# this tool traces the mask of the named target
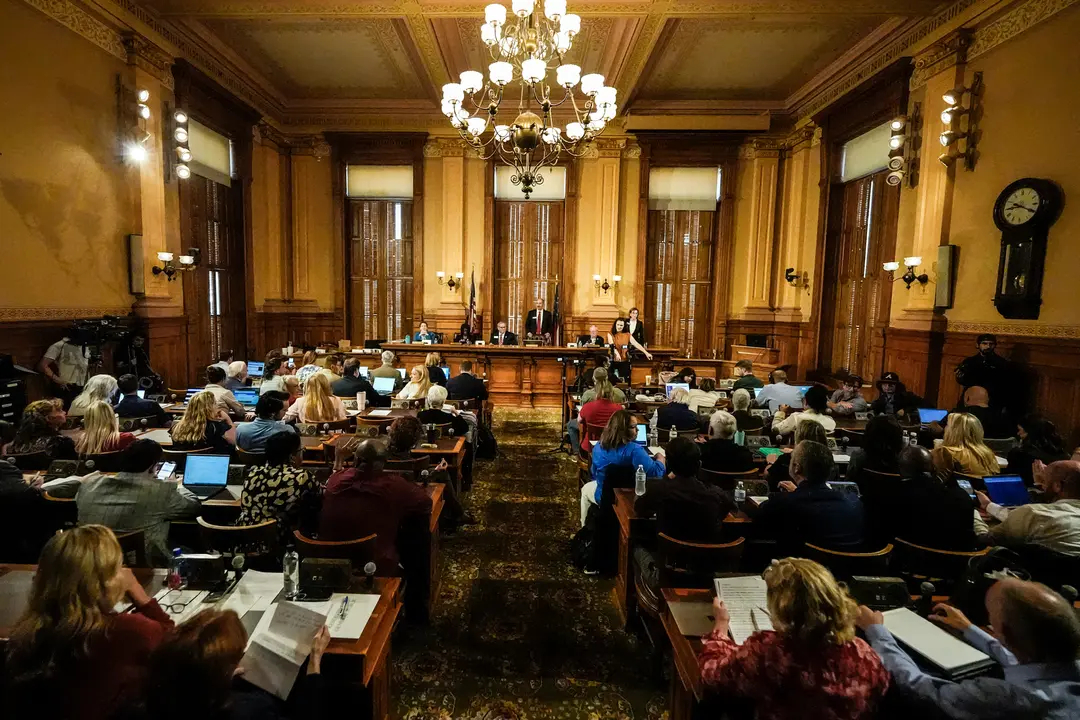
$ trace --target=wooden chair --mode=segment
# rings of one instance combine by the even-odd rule
[[[972,558],[984,555],[989,552],[989,547],[976,551],[953,551],[931,548],[915,544],[898,537],[895,540],[895,548],[893,564],[894,572],[898,572],[908,580],[910,587],[916,587],[924,580],[929,580],[937,584],[939,593],[944,594],[942,585],[948,588],[963,575]]]
[[[142,530],[125,533],[117,533],[116,537],[120,545],[124,559],[124,565],[131,568],[144,568],[151,567],[147,559],[145,540],[145,534]]]
[[[426,400],[420,399],[401,399],[396,397],[391,399],[391,408],[404,409],[411,409],[418,410],[422,409]]]
[[[163,448],[163,453],[162,460],[166,462],[172,462],[176,463],[176,472],[183,472],[186,465],[186,459],[189,454],[212,454],[212,448],[208,447],[194,450],[175,450],[168,448]]]
[[[43,491],[43,497],[48,507],[47,514],[50,520],[50,527],[55,531],[77,526],[78,512],[75,498],[60,498],[52,495],[47,491]]]
[[[804,546],[805,557],[814,560],[829,569],[838,580],[849,580],[853,575],[872,576],[883,576],[888,575],[888,563],[894,547],[891,543],[880,550],[869,552],[845,552],[833,550],[807,543]]]
[[[119,472],[120,468],[120,451],[113,451],[87,455],[84,459],[84,464],[87,471],[107,472]]]
[[[984,443],[999,456],[1006,457],[1011,450],[1018,446],[1019,443],[1016,437],[1009,437],[1007,438],[984,438]]]
[[[14,463],[19,470],[24,473],[47,470],[50,464],[50,460],[46,451],[38,451],[34,452],[17,454],[6,454],[7,459]]]
[[[266,460],[265,453],[248,452],[237,447],[235,452],[237,463],[246,466],[257,466],[265,464]]]
[[[372,534],[363,538],[346,541],[323,541],[303,535],[300,530],[295,530],[293,536],[296,542],[296,549],[301,558],[308,558],[347,559],[351,561],[354,572],[362,572],[366,564],[374,560],[377,534]]]
[[[205,551],[216,550],[225,555],[233,555],[243,553],[249,567],[256,565],[253,569],[280,567],[281,556],[279,552],[278,523],[276,519],[248,526],[231,526],[212,524],[200,515],[196,520],[199,526],[199,535]]]
[[[376,417],[357,416],[357,430],[358,434],[364,428],[374,427],[377,434],[390,426],[397,418],[392,416]]]
[[[407,460],[387,460],[385,466],[386,472],[391,472],[400,474],[414,481],[420,481],[422,478],[421,474],[424,470],[428,470],[431,465],[431,457],[426,455]]]
[[[711,588],[716,573],[737,571],[742,557],[745,539],[741,537],[729,543],[715,544],[692,543],[679,540],[658,532],[658,554],[661,587],[676,588]]]
[[[732,472],[712,471],[701,467],[698,477],[704,484],[718,487],[728,492],[733,492],[739,480],[753,480],[760,477],[760,469],[756,468],[750,470],[739,472]]]
[[[429,427],[434,429],[435,433],[435,440],[447,436],[452,425],[452,423],[440,423],[436,424],[424,424],[424,432],[422,436],[426,442],[428,438],[427,432]]]
[[[695,429],[685,430],[677,430],[677,436],[684,439],[694,440],[701,434],[700,429],[696,428]],[[661,436],[664,437],[663,431],[661,431]]]

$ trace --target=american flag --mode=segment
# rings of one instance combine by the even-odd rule
[[[560,345],[559,335],[561,330],[560,305],[560,290],[559,283],[556,282],[554,298],[553,315],[553,324],[552,343],[556,345]]]
[[[471,273],[471,284],[470,299],[466,319],[469,329],[470,335],[474,336],[478,333],[476,311],[476,299],[475,276],[474,268]]]

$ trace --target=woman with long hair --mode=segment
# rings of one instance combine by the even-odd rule
[[[84,525],[67,530],[52,537],[41,552],[25,611],[9,635],[7,663],[11,717],[59,717],[83,720],[96,720],[110,717],[125,694],[137,689],[148,657],[174,623],[146,592],[128,569],[122,567],[122,550],[112,530],[100,525]],[[134,606],[133,612],[115,613],[114,606],[126,597]]]
[[[984,442],[983,428],[979,420],[973,415],[965,413],[950,413],[947,419],[947,423],[942,444],[933,450],[932,454],[935,470],[945,479],[951,478],[953,472],[958,471],[966,474],[980,476],[994,475],[1000,473],[1000,467],[995,454]]]
[[[184,450],[195,450],[210,447],[215,454],[231,455],[235,442],[232,422],[227,413],[217,405],[216,397],[209,391],[204,390],[193,395],[180,419],[174,423],[170,431],[173,447]]]
[[[104,401],[111,405],[118,391],[118,381],[109,374],[99,374],[90,378],[82,391],[72,403],[68,411],[68,416],[83,416],[91,404],[97,401]]]
[[[1053,462],[1069,459],[1069,455],[1065,450],[1063,442],[1053,422],[1039,414],[1031,414],[1022,419],[1018,425],[1018,435],[1020,443],[1008,453],[1008,473],[1020,475],[1028,487],[1034,485],[1033,470],[1033,463],[1038,460],[1047,465]]]
[[[302,365],[295,373],[301,385],[305,385],[308,379],[319,371],[319,367],[316,362],[318,356],[315,351],[311,350],[305,352],[302,358]]]
[[[334,396],[329,379],[325,374],[318,373],[309,377],[304,386],[304,394],[290,406],[284,418],[286,422],[300,422],[307,423],[332,422],[346,419],[348,414],[341,399]]]
[[[756,718],[800,718],[804,720],[855,720],[872,717],[889,684],[889,675],[871,646],[855,636],[856,603],[826,568],[808,559],[788,558],[775,562],[763,573],[767,589],[767,607],[752,610],[762,622],[770,617],[773,629],[753,633],[739,645],[729,635],[730,611],[719,597],[714,602],[715,629],[704,637],[699,663],[704,684],[753,702]]]
[[[78,455],[73,439],[60,434],[67,417],[61,400],[53,398],[31,402],[24,410],[14,438],[4,449],[4,453],[23,454],[44,452],[46,456],[41,469],[47,469],[48,463],[55,459],[76,459]]]
[[[398,393],[397,398],[402,399],[426,399],[431,386],[431,384],[426,366],[418,365],[412,368],[410,375],[410,382]]]
[[[862,486],[863,470],[868,469],[878,472],[894,474],[898,473],[898,462],[900,453],[905,446],[903,431],[895,416],[891,415],[874,415],[866,424],[861,447],[850,449],[850,459],[845,478],[850,481],[859,483],[864,493],[867,489]],[[837,434],[843,431],[838,429]]]
[[[119,420],[111,405],[102,401],[96,401],[88,407],[84,416],[82,431],[76,442],[76,448],[80,455],[93,455],[106,452],[113,452],[123,450],[135,441],[135,436],[129,432],[120,433]]]
[[[592,447],[591,470],[592,480],[582,487],[580,499],[580,513],[581,527],[585,525],[589,509],[593,505],[599,505],[605,481],[610,468],[617,466],[629,468],[631,476],[638,465],[642,465],[648,477],[659,478],[665,474],[664,455],[659,453],[655,460],[649,456],[645,448],[635,442],[637,431],[636,425],[630,412],[622,408],[610,416],[598,443]]]
[[[628,320],[620,317],[615,320],[608,335],[608,342],[612,347],[614,361],[619,362],[629,362],[629,348],[634,348],[645,355],[647,359],[651,360],[652,356],[631,334],[628,329]]]
[[[432,385],[436,385],[445,386],[447,379],[446,373],[441,366],[442,360],[438,352],[432,352],[427,354],[425,361],[425,365],[427,368],[429,379]]]

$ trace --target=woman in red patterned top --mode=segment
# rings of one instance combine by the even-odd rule
[[[730,616],[722,600],[714,600],[715,628],[704,640],[704,646],[699,659],[704,682],[725,694],[753,701],[758,720],[794,718],[801,720],[854,720],[871,716],[888,687],[889,677],[872,647],[855,636],[856,604],[825,567],[806,559],[789,558],[774,563],[763,575],[768,587],[768,609],[775,631],[754,632],[740,647],[728,635]]]

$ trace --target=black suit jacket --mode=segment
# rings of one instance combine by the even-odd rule
[[[506,331],[503,345],[519,345],[517,336],[512,332]],[[496,331],[492,333],[489,343],[489,345],[498,345],[498,332]]]
[[[447,380],[445,371],[440,366],[428,366],[427,368],[431,384],[446,387]]]
[[[600,347],[604,345],[606,341],[602,335],[598,335],[594,338],[590,338],[586,333],[582,335],[579,335],[577,340],[578,346],[593,346]]]
[[[125,395],[115,409],[117,416],[121,418],[139,418],[148,417],[153,419],[150,423],[151,427],[163,428],[168,426],[169,419],[167,414],[158,403],[140,398],[136,395]]]
[[[658,422],[657,426],[661,436],[666,438],[671,426],[675,426],[677,431],[687,431],[700,428],[700,422],[697,414],[689,409],[687,405],[679,403],[668,403],[658,408]]]
[[[657,531],[687,542],[720,542],[723,520],[736,506],[732,498],[718,488],[707,486],[698,479],[676,476],[647,482],[646,493],[635,501],[635,512],[641,517],[657,516]]]
[[[781,542],[781,552],[797,552],[805,542],[832,549],[851,550],[862,546],[864,531],[864,515],[862,503],[855,495],[830,489],[823,484],[815,485],[804,482],[793,492],[782,492],[773,496],[761,506],[754,519],[754,530],[761,538],[774,538]]]
[[[459,400],[475,400],[473,399],[486,400],[488,397],[488,392],[483,380],[470,373],[462,373],[447,381],[446,387],[448,391],[450,399]]]
[[[553,333],[553,316],[551,312],[544,309],[541,327],[537,331],[537,310],[530,310],[527,316],[525,327],[526,334],[541,335]]]
[[[746,448],[735,444],[734,440],[714,438],[701,445],[701,463],[703,468],[711,471],[724,472],[738,472],[752,470],[755,466],[752,453]]]
[[[346,376],[332,383],[331,389],[333,394],[338,397],[351,398],[362,392],[366,395],[366,405],[374,407],[390,407],[390,397],[380,395],[366,378]]]
[[[645,341],[645,333],[643,321],[638,320],[633,332],[631,333],[633,338],[644,347]],[[630,328],[628,324],[626,328]]]

